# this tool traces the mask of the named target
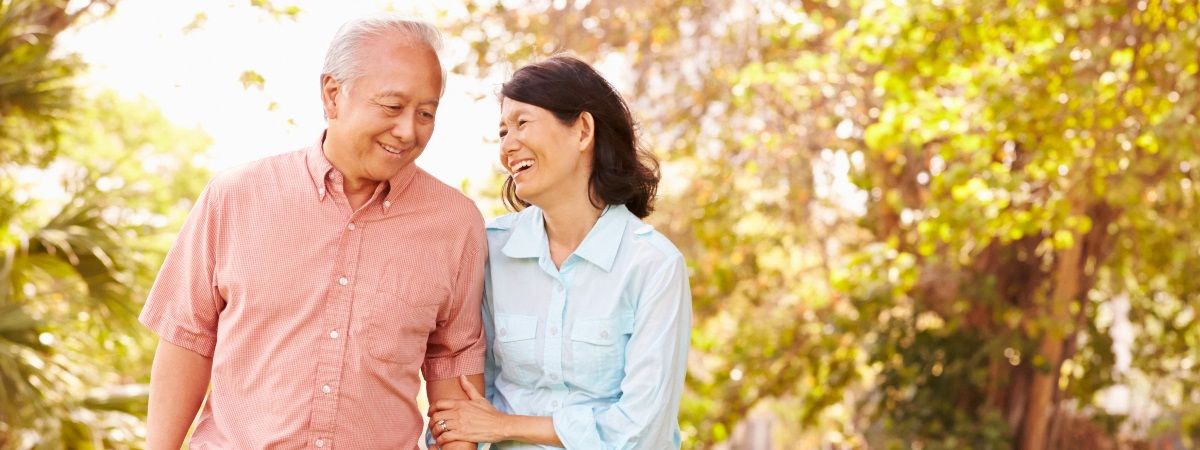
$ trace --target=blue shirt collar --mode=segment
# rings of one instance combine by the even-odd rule
[[[624,205],[610,205],[605,210],[579,246],[572,254],[592,263],[607,272],[611,271],[627,224],[632,215]],[[544,256],[548,257],[548,244],[542,211],[538,208],[531,206],[520,214],[510,237],[502,251],[506,256],[513,258],[532,258]]]

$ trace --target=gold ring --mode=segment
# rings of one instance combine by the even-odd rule
[[[444,419],[438,421],[437,424],[441,429],[442,433],[443,432],[447,431],[448,428],[446,424],[446,421]]]

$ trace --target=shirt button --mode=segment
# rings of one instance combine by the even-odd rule
[[[507,334],[506,331],[506,329],[500,329],[498,333],[498,335],[503,337],[504,336]]]
[[[609,337],[609,333],[607,331],[603,331],[600,333],[600,337],[606,339]]]
[[[347,225],[347,229],[350,230],[355,230],[356,227],[354,223],[350,223]]]
[[[559,404],[559,402],[555,400],[550,403],[550,406],[553,408],[558,408]]]
[[[321,439],[316,439],[314,443],[314,445],[318,448],[323,448],[325,445],[325,441]]]
[[[330,394],[332,392],[332,388],[328,385],[324,385],[321,389],[322,393],[326,394]]]
[[[337,330],[333,330],[329,332],[329,337],[332,339],[337,339],[339,335],[338,331]]]
[[[390,207],[391,203],[390,201],[384,201],[383,204],[384,207],[386,208]]]
[[[326,190],[323,186],[322,188],[319,188],[319,193],[320,195],[324,195]]]
[[[556,285],[555,287],[555,291],[559,293],[563,292],[563,290],[564,290],[562,285]]]
[[[551,381],[557,381],[559,378],[560,377],[556,374],[550,374],[549,378],[550,378]]]
[[[550,327],[549,331],[550,335],[556,335],[557,331],[557,328],[555,327]]]
[[[348,278],[343,276],[338,279],[338,283],[343,286],[349,285],[348,284],[349,282]]]

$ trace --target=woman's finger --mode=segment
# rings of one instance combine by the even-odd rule
[[[429,427],[431,431],[435,438],[439,437],[450,430],[451,426],[449,419],[440,419],[438,420],[431,420]]]
[[[473,383],[470,382],[465,375],[459,375],[459,381],[462,388],[470,400],[479,400],[484,398],[479,392]]]
[[[439,421],[447,419],[448,412],[444,411],[440,411],[430,415],[430,419],[429,423],[430,427],[431,427]]]
[[[453,409],[457,406],[459,402],[463,402],[463,400],[447,399],[443,399],[445,400],[440,400],[431,405],[430,409],[431,413],[446,410]]]
[[[464,440],[462,433],[457,430],[449,430],[440,436],[436,438],[436,443],[437,442],[439,446],[448,444],[454,442]]]

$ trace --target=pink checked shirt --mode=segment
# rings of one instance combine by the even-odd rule
[[[415,402],[419,387],[418,368],[429,381],[482,373],[484,350],[480,319],[482,275],[487,249],[482,219],[473,202],[412,164],[379,188],[368,203],[353,213],[342,189],[342,175],[329,164],[318,142],[310,148],[265,159],[215,177],[202,194],[163,265],[139,319],[167,341],[213,359],[212,388],[190,443],[193,449],[415,449],[422,432],[422,415]]]

